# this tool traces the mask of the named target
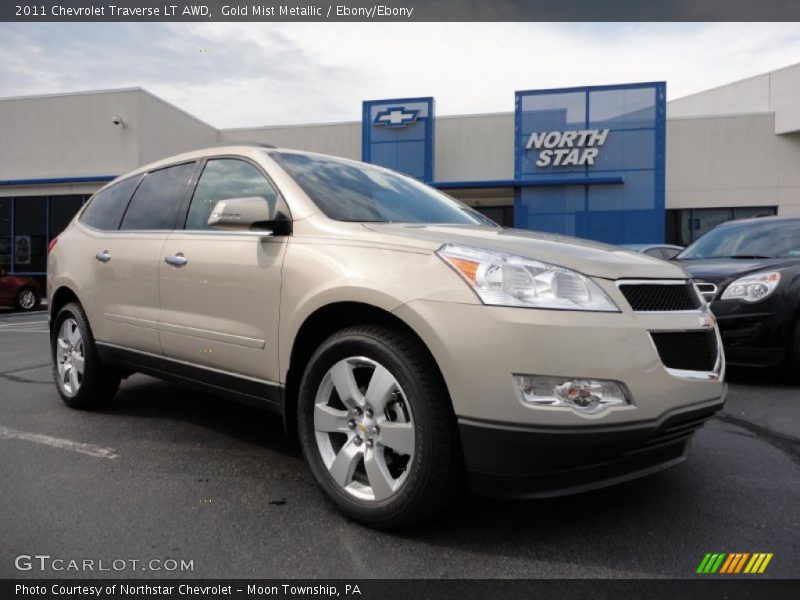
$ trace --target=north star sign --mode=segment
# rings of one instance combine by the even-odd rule
[[[376,125],[382,125],[390,128],[403,127],[416,121],[420,111],[417,109],[406,109],[401,106],[396,106],[392,107],[388,107],[384,110],[377,113],[373,122]]]
[[[540,132],[532,132],[526,145],[526,150],[540,150],[535,164],[540,167],[561,166],[592,166],[607,138],[609,133],[609,129],[588,129],[582,130]]]

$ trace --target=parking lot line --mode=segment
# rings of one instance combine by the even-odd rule
[[[43,320],[38,320],[36,321],[14,322],[4,324],[0,324],[0,328],[17,327],[23,325],[39,325],[47,322]]]
[[[113,459],[119,456],[114,449],[109,448],[105,448],[91,444],[81,443],[66,439],[53,437],[45,435],[15,430],[7,427],[0,426],[0,440],[18,439],[80,453],[99,458]]]

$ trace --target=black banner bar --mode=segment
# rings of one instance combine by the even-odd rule
[[[795,0],[452,0],[328,0],[324,1],[220,0],[200,0],[196,3],[178,2],[174,0],[4,0],[0,5],[0,21],[53,22],[102,22],[123,21],[138,22],[181,21],[204,22],[274,22],[329,21],[333,22],[362,21],[388,22],[503,21],[532,22],[536,21],[627,22],[650,21],[672,22],[679,21],[800,21],[800,3]]]
[[[766,580],[738,577],[679,580],[365,580],[74,580],[1,580],[0,597],[5,600],[31,598],[48,600],[85,599],[122,600],[158,598],[163,599],[197,599],[226,598],[248,600],[276,599],[281,600],[334,598],[356,600],[412,600],[435,599],[472,600],[496,599],[527,600],[569,600],[573,598],[590,598],[594,600],[618,600],[623,598],[700,600],[737,599],[771,599],[796,598],[798,582],[791,580]]]

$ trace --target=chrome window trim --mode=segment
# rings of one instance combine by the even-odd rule
[[[238,231],[234,230],[214,230],[210,229],[206,230],[198,229],[187,230],[181,229],[175,229],[170,233],[175,234],[206,235],[217,235],[225,237],[256,237],[263,238],[274,237],[274,232],[270,230],[251,230]]]

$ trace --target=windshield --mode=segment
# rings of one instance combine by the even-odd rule
[[[773,258],[800,257],[800,220],[778,221],[771,220],[761,222],[749,221],[717,227],[700,238],[675,258],[679,260],[693,260],[711,258]]]
[[[494,222],[471,208],[409,177],[364,165],[326,157],[282,152],[270,152],[270,156],[291,176],[327,217],[340,221],[363,222],[390,222],[480,225],[498,227]]]

